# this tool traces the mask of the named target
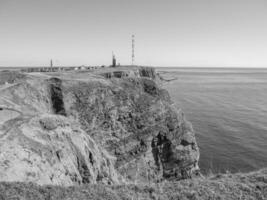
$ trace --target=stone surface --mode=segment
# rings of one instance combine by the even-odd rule
[[[70,185],[101,182],[107,184],[111,184],[128,182],[141,183],[157,182],[164,179],[175,180],[188,178],[198,173],[199,150],[195,138],[194,132],[189,122],[187,122],[183,114],[171,101],[167,91],[158,86],[155,70],[149,68],[135,68],[132,76],[119,78],[113,77],[107,79],[100,75],[107,72],[91,73],[68,72],[45,74],[18,74],[19,80],[12,73],[12,82],[8,85],[0,85],[0,112],[18,112],[6,118],[1,115],[0,128],[0,181],[11,181],[34,182],[41,184]],[[116,72],[122,70],[115,68]]]

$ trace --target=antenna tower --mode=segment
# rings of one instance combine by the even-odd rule
[[[135,56],[134,53],[135,41],[135,37],[136,36],[132,35],[132,65],[134,65]]]
[[[51,58],[50,63],[50,70],[52,73],[53,64],[53,60]]]

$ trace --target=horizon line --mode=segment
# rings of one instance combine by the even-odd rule
[[[244,68],[249,69],[267,69],[267,66],[254,66],[256,67],[248,66],[201,66],[183,65],[179,65],[175,66],[173,65],[169,66],[149,65],[133,65],[136,66],[150,67],[161,68],[215,68],[240,69]],[[22,65],[13,65],[11,66],[0,66],[0,68],[34,68],[49,67],[49,68],[52,66],[46,65],[28,65],[30,66]],[[103,66],[108,67],[111,65],[106,65],[102,64],[104,65],[53,65],[53,67],[99,67]],[[133,66],[130,64],[128,65],[120,65],[116,67],[131,66]]]

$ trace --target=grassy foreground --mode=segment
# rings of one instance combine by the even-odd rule
[[[213,175],[209,177],[205,177],[188,180],[184,180],[176,182],[167,182],[152,186],[144,185],[119,185],[115,186],[97,185],[88,185],[68,187],[52,186],[40,186],[30,183],[14,183],[0,182],[0,200],[6,199],[19,200],[57,200],[62,199],[69,200],[73,199],[82,200],[88,199],[99,200],[104,200],[108,199],[113,200],[117,199],[121,200],[146,199],[157,199],[165,200],[170,199],[193,200],[204,199],[202,200],[213,199],[219,200],[222,199],[233,200],[244,199],[267,200],[267,168],[258,171],[249,173],[227,174],[223,174]]]

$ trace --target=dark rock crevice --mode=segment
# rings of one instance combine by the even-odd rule
[[[58,78],[51,78],[50,81],[50,90],[52,106],[53,110],[55,114],[58,114],[66,116],[66,113],[64,105],[62,90],[62,81]]]
[[[186,146],[190,145],[194,145],[194,143],[191,143],[183,139],[181,141],[181,145]]]
[[[92,183],[92,175],[90,171],[89,166],[86,161],[86,157],[84,157],[77,147],[74,144],[69,137],[68,139],[67,137],[67,141],[71,144],[72,150],[76,156],[76,159],[77,169],[81,178],[82,179],[77,178],[77,175],[74,176],[73,179],[74,182],[81,184],[81,183],[84,184]],[[90,156],[91,152],[88,150],[86,151],[90,153],[89,154],[88,159],[92,158],[92,159],[92,160],[90,160],[89,161],[91,165],[91,161],[92,162],[93,158],[93,155]]]
[[[172,150],[171,147],[172,145],[170,140],[164,135],[160,133],[152,140],[151,146],[152,148],[152,152],[154,159],[155,163],[159,170],[160,169],[162,164],[163,166],[165,162],[166,163],[170,162],[172,154]]]
[[[153,96],[157,96],[159,94],[159,90],[156,84],[153,80],[148,79],[144,79],[142,80],[143,86],[143,88],[145,92]]]
[[[81,156],[77,156],[77,167],[80,174],[82,178],[82,182],[83,184],[90,183],[90,179],[91,177],[90,172],[86,163],[83,157]]]

